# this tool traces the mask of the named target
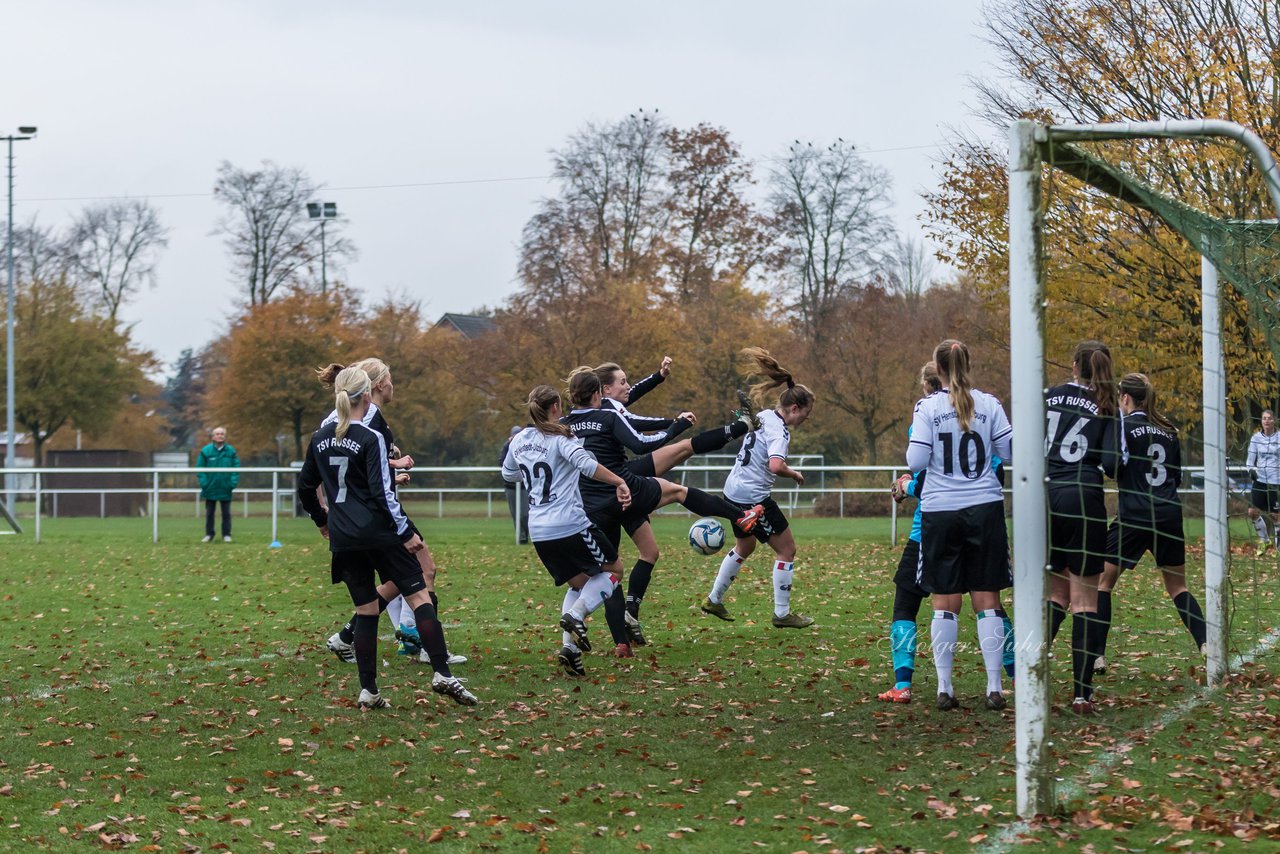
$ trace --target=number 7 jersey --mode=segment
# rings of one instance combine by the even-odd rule
[[[501,473],[507,482],[522,482],[529,504],[528,527],[531,541],[542,542],[577,534],[590,527],[579,489],[579,476],[589,477],[596,472],[597,459],[583,447],[582,440],[557,434],[548,435],[532,427],[527,427],[511,439]]]
[[[1012,428],[1000,403],[995,397],[977,390],[971,390],[974,411],[967,431],[961,429],[958,416],[945,389],[923,398],[916,404],[907,453],[907,463],[913,472],[928,471],[920,497],[922,513],[956,510],[1002,500],[1003,495],[999,481],[991,464],[992,456],[1010,459]]]

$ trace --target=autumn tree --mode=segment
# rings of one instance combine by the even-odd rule
[[[114,321],[121,304],[144,287],[155,283],[155,269],[159,251],[166,247],[168,229],[161,224],[157,210],[146,200],[122,200],[87,206],[77,217],[70,230],[67,248],[68,260],[94,300],[100,303],[108,317]]]
[[[264,305],[282,288],[311,285],[320,251],[320,226],[306,217],[305,204],[313,200],[320,187],[301,169],[281,166],[266,159],[258,169],[242,169],[224,160],[219,168],[214,194],[226,210],[217,227],[232,259],[236,278],[243,288],[248,306]],[[339,233],[329,232],[326,236],[326,262],[332,265],[354,256],[354,246]]]
[[[143,387],[143,368],[149,365],[150,355],[133,347],[127,331],[121,329],[109,318],[86,311],[74,285],[61,277],[49,280],[36,279],[23,282],[15,302],[15,420],[31,435],[37,465],[42,464],[46,440],[64,426],[72,426],[93,437],[110,425],[125,396]]]
[[[1273,5],[1263,0],[1193,0],[1179,4],[1160,0],[1080,0],[1048,6],[1028,0],[1013,0],[987,8],[985,28],[999,59],[1000,73],[978,85],[982,109],[1002,141],[1009,121],[1024,117],[1059,123],[1211,117],[1236,121],[1257,131],[1274,151],[1280,141],[1280,76],[1273,58],[1280,54],[1280,35]],[[1051,322],[1047,328],[1047,356],[1061,368],[1073,339],[1096,336],[1110,342],[1118,363],[1154,374],[1176,418],[1193,421],[1199,404],[1199,260],[1193,248],[1158,217],[1088,189],[1061,173],[1051,173],[1046,216],[1046,295]],[[1006,204],[1003,143],[959,138],[945,156],[944,183],[930,198],[935,233],[945,241],[950,260],[973,273],[992,304],[1007,300]],[[1249,162],[1225,146],[1148,141],[1109,145],[1110,158],[1140,172],[1142,180],[1173,197],[1225,219],[1270,218]],[[1229,294],[1224,317],[1228,367],[1235,388],[1247,395],[1274,397],[1274,357],[1249,320],[1250,307],[1236,294]]]
[[[362,349],[365,338],[357,299],[341,288],[323,295],[293,288],[270,302],[254,306],[234,322],[224,343],[225,359],[209,399],[211,421],[222,421],[240,438],[238,444],[251,451],[275,448],[275,436],[283,431],[291,439],[295,460],[303,457],[305,440],[333,407],[332,393],[317,381],[313,370],[334,361],[351,358]]]

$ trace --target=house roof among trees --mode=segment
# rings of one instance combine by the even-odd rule
[[[474,339],[494,330],[496,326],[491,317],[449,313],[445,313],[435,325],[437,327],[443,326],[452,328],[468,339]]]

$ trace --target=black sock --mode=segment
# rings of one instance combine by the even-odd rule
[[[443,628],[438,618],[434,605],[429,602],[413,608],[422,647],[427,653],[433,670],[447,677],[452,676],[448,663],[448,655],[444,639]]]
[[[697,488],[688,486],[686,499],[680,503],[687,509],[699,516],[713,516],[735,521],[742,516],[743,511],[727,501]]]
[[[1093,649],[1096,645],[1096,639],[1092,636],[1097,632],[1096,612],[1081,612],[1073,614],[1072,629],[1072,662],[1075,696],[1087,699],[1092,699],[1092,677],[1094,661]]]
[[[611,594],[605,600],[603,606],[606,621],[612,638],[615,644],[630,643],[630,636],[625,625],[625,618],[626,608],[620,584],[615,586]]]
[[[1180,617],[1192,636],[1195,643],[1198,648],[1206,643],[1207,635],[1206,625],[1201,608],[1196,598],[1188,591],[1184,591],[1172,599]]]
[[[354,643],[354,626],[356,619],[359,615],[353,613],[352,617],[339,631],[339,638],[343,643],[350,644]],[[378,616],[380,616],[386,609],[389,603],[378,594],[378,603],[379,607]]]
[[[635,564],[629,576],[626,600],[627,609],[631,616],[638,619],[640,605],[649,585],[654,567],[653,563],[639,559]]]
[[[438,597],[435,591],[431,589],[428,593],[431,603],[436,610],[438,615],[439,611],[439,602]]]
[[[368,615],[356,614],[353,618],[353,642],[358,674],[361,688],[377,695],[378,689],[376,680],[377,630],[380,615]]]
[[[1050,645],[1054,641],[1066,616],[1066,609],[1060,604],[1054,601],[1050,600],[1048,604],[1049,610],[1049,639]]]
[[[1112,591],[1098,591],[1097,618],[1100,624],[1097,641],[1095,647],[1097,656],[1104,656],[1112,620]]]

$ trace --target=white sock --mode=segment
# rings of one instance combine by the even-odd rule
[[[952,676],[955,646],[958,638],[958,615],[954,613],[935,609],[931,626],[931,640],[934,661],[938,682],[937,693],[953,695]]]
[[[773,579],[775,607],[775,617],[785,617],[789,613],[793,574],[793,563],[780,560],[774,562]]]
[[[398,628],[400,625],[401,607],[403,603],[403,596],[398,596],[389,602],[385,610],[388,617],[391,620],[393,627]]]
[[[567,586],[561,610],[561,614],[570,613],[580,597],[580,592]],[[562,632],[562,639],[565,646],[570,646],[576,650],[576,646],[572,635],[567,632]]]
[[[1268,539],[1268,534],[1265,520],[1260,516],[1253,519],[1253,524],[1257,533],[1258,538],[1264,541]]]
[[[708,597],[712,603],[721,604],[730,587],[740,572],[744,559],[739,556],[733,548],[722,561],[711,591]]]
[[[407,628],[417,628],[415,610],[400,596],[401,605],[400,618],[400,624]]]
[[[978,613],[977,628],[979,643],[987,676],[987,693],[1002,692],[1002,673],[1005,632],[1004,621],[997,610],[985,610]]]
[[[573,614],[581,620],[585,620],[587,616],[602,605],[612,592],[617,582],[611,573],[603,572],[589,578],[581,589],[579,598],[572,610]]]

